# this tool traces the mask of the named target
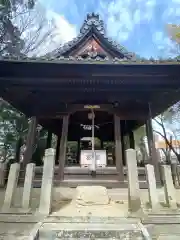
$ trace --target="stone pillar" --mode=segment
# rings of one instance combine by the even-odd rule
[[[22,166],[24,167],[29,163],[31,162],[34,148],[35,141],[36,135],[37,123],[37,119],[36,117],[32,117],[29,126],[26,142],[26,149],[24,154],[24,158]]]
[[[146,130],[148,142],[149,153],[150,157],[150,162],[153,166],[154,164],[154,169],[155,173],[156,181],[159,185],[160,181],[161,183],[160,176],[159,161],[156,150],[154,138],[152,125],[152,121],[151,119],[147,120],[146,125]]]
[[[12,164],[11,164],[10,170],[9,173],[7,185],[5,195],[3,207],[3,211],[6,211],[10,210],[13,200],[13,199],[15,192],[15,191],[17,187],[18,180],[20,168],[20,164],[16,163]]]
[[[135,149],[135,142],[134,137],[134,133],[135,132],[131,131],[129,133],[129,139],[130,147],[131,149]]]
[[[178,183],[180,186],[180,165],[178,163],[177,168],[177,175]]]
[[[173,183],[171,168],[171,166],[167,165],[162,165],[164,177],[164,185],[165,197],[166,203],[168,206],[169,207],[173,209],[177,209],[176,194],[175,189]]]
[[[147,164],[146,167],[146,174],[148,186],[149,200],[149,202],[153,211],[156,211],[159,206],[158,192],[157,191],[155,175],[154,170],[154,166],[149,164]]]
[[[177,172],[177,163],[171,163],[171,167],[172,175],[173,183],[175,187],[179,187],[178,170]]]
[[[22,203],[22,207],[23,209],[28,210],[30,206],[31,195],[32,191],[32,187],[34,178],[35,170],[35,164],[33,163],[29,163],[28,165],[27,163],[25,178],[23,192]]]
[[[51,148],[52,140],[52,132],[50,131],[48,131],[47,141],[46,145],[46,149],[47,149]]]
[[[59,163],[59,180],[63,180],[64,178],[64,169],[66,158],[67,139],[68,135],[69,116],[67,115],[63,117],[62,133],[61,136],[60,146]]]
[[[114,128],[115,144],[115,154],[116,164],[116,168],[118,173],[118,177],[120,181],[124,181],[123,163],[122,156],[122,149],[121,136],[120,119],[118,116],[114,115]]]
[[[45,151],[44,163],[43,170],[42,183],[41,187],[40,202],[38,214],[47,215],[51,212],[52,196],[53,185],[54,171],[55,154],[55,150],[51,148]]]
[[[127,151],[126,149],[127,168],[128,180],[128,202],[129,210],[132,212],[137,212],[141,210],[141,205],[140,192],[138,176],[138,172],[136,154],[136,150],[132,149],[128,149]]]

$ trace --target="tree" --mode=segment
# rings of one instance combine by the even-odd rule
[[[47,20],[45,11],[39,3],[35,4],[35,0],[22,1],[24,0],[0,0],[0,57],[16,57],[37,55],[44,54],[45,49],[41,47],[43,47],[54,37],[55,27],[52,21]],[[28,127],[28,120],[25,115],[21,113],[6,102],[0,99],[0,146],[1,160],[6,161],[10,158],[14,158],[18,161],[20,157],[20,150],[23,145],[25,141],[25,136],[27,135]],[[42,130],[40,133],[40,139],[37,143],[38,146],[42,145],[39,141],[43,142],[42,141],[43,137],[45,134]]]
[[[20,33],[17,27],[14,26],[11,19],[12,19],[12,11],[11,2],[9,1],[1,1],[0,8],[0,52],[0,56],[19,56],[21,52],[21,50],[23,46],[23,42],[20,37]]]
[[[178,140],[178,136],[180,136],[180,127],[178,123],[179,117],[179,109],[179,103],[169,108],[162,114],[155,118],[154,121],[159,125],[160,129],[161,130],[154,130],[154,132],[155,132],[163,138],[165,142],[165,149],[162,149],[165,155],[167,164],[168,163],[170,163],[171,153],[172,151],[180,163],[180,155],[179,148],[180,148]],[[170,136],[169,135],[167,132],[167,127],[172,130]]]
[[[36,4],[34,0],[25,1],[21,0],[8,1],[10,0],[0,0],[0,56],[2,57],[7,56],[12,57],[17,56],[21,56],[44,55],[46,51],[45,46],[47,46],[47,43],[51,42],[55,35],[55,25],[53,21],[49,21],[46,17],[46,11],[38,1]]]
[[[28,11],[25,5],[17,7],[16,13],[13,18],[13,22],[18,28],[20,32],[21,37],[25,43],[23,47],[22,51],[24,55],[33,56],[45,55],[45,54],[50,47],[48,43],[52,43],[53,39],[56,35],[56,27],[53,20],[48,20],[46,17],[46,11],[42,6],[40,3],[36,3],[34,7]]]
[[[180,25],[172,24],[168,24],[167,27],[167,31],[172,41],[174,41],[176,46],[176,52],[177,50],[176,54],[178,55],[177,58],[180,58]]]
[[[1,128],[0,140],[1,144],[0,145],[0,152],[4,154],[0,155],[4,158],[0,160],[7,161],[10,157],[19,159],[20,149],[20,148],[24,141],[24,137],[26,136],[28,127],[28,119],[23,114],[19,112],[9,104],[1,99],[0,118],[0,130]]]

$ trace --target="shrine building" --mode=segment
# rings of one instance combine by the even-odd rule
[[[104,24],[99,15],[94,13],[88,14],[76,38],[43,57],[37,58],[20,58],[0,60],[0,96],[28,117],[32,117],[28,132],[23,164],[25,165],[31,162],[36,130],[38,124],[48,131],[47,148],[51,147],[52,134],[57,135],[56,159],[56,173],[58,182],[72,182],[78,179],[85,184],[87,180],[92,178],[92,182],[97,180],[123,182],[125,178],[126,159],[125,150],[129,148],[135,148],[133,131],[139,127],[145,124],[146,128],[150,156],[148,161],[154,165],[157,181],[159,177],[158,159],[153,136],[152,123],[151,119],[161,113],[180,99],[180,67],[179,62],[171,59],[166,60],[140,59],[133,53],[128,52],[125,48],[108,38]],[[96,154],[96,176],[91,176],[88,162],[91,157],[92,139],[97,138],[99,142],[98,146],[93,143]],[[74,162],[68,161],[67,142],[77,142],[77,152]],[[108,142],[114,143],[114,149],[110,154],[104,146]],[[91,124],[94,119],[94,126]]]

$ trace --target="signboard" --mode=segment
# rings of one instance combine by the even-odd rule
[[[92,163],[92,150],[81,150],[80,159],[80,163],[81,167],[91,167]],[[107,161],[106,150],[95,150],[96,167],[105,167],[107,165]]]

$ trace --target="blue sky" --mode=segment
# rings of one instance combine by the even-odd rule
[[[176,50],[174,45],[169,38],[166,29],[166,25],[169,23],[180,24],[180,0],[47,0],[40,0],[42,4],[46,7],[48,14],[55,19],[56,24],[58,28],[59,40],[60,43],[67,42],[77,35],[82,24],[88,12],[93,12],[99,13],[106,26],[107,36],[118,42],[129,50],[144,57],[164,57],[166,58],[172,56]]]

